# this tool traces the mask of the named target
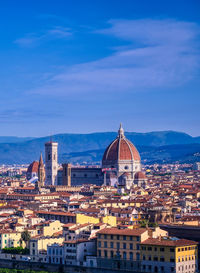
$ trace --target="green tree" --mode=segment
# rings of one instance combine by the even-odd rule
[[[145,219],[144,219],[140,221],[140,227],[144,228],[148,228],[149,224],[149,220]]]
[[[29,230],[26,230],[22,232],[21,235],[21,240],[25,242],[26,246],[26,248],[29,248],[29,243],[31,236],[29,232],[27,231]]]

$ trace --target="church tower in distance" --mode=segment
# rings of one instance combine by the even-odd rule
[[[46,143],[45,144],[45,176],[46,174],[45,181],[45,185],[57,185],[57,180],[58,164],[57,159],[58,161],[58,143],[56,142],[50,141]]]
[[[45,169],[42,156],[42,153],[41,153],[39,161],[38,172],[38,181],[39,187],[43,187],[45,182]]]

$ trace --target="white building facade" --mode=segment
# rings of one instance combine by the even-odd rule
[[[59,143],[50,141],[50,142],[45,143],[45,172],[46,176],[45,181],[45,185],[57,185],[57,181],[58,165],[58,144]]]

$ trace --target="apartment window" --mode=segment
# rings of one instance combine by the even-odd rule
[[[165,249],[164,248],[160,248],[160,251],[163,252],[164,252]]]
[[[158,257],[156,256],[154,256],[154,261],[158,261]]]
[[[144,254],[143,256],[143,260],[146,260],[146,258]]]
[[[164,266],[161,266],[161,272],[164,272]]]
[[[182,249],[178,248],[178,252],[182,251],[180,250]]]
[[[133,239],[132,235],[131,237],[130,235],[130,241],[134,240]]]
[[[99,255],[97,256],[101,257],[101,250],[99,250],[98,253]]]
[[[113,251],[110,251],[110,255],[112,259],[114,256],[114,255]]]
[[[138,253],[136,253],[136,259],[139,260],[140,260],[140,254]]]
[[[138,243],[136,246],[137,250],[139,250],[140,249],[140,245]]]
[[[98,242],[98,247],[101,247],[101,241]]]
[[[140,241],[140,237],[138,235],[136,238],[137,241]]]
[[[155,246],[154,251],[157,251],[157,247],[156,248]]]
[[[150,264],[148,267],[149,271],[151,271],[152,267]]]
[[[130,260],[133,260],[133,252],[130,252],[129,256],[130,254]]]
[[[148,259],[150,262],[152,259],[150,255]]]
[[[123,243],[123,249],[126,249],[126,243]]]
[[[118,241],[117,245],[117,249],[121,248],[120,247],[120,243]]]
[[[120,236],[118,234],[117,236],[117,240],[120,240]]]
[[[113,242],[110,242],[110,247],[113,248]]]
[[[107,235],[105,233],[104,235],[104,239],[107,239]]]
[[[126,240],[126,236],[124,234],[123,239],[124,240]]]
[[[107,250],[104,250],[104,257],[107,258]]]
[[[130,244],[130,248],[132,251],[133,247],[133,244],[131,242]]]
[[[120,257],[120,252],[118,251],[117,250],[116,255],[119,259]]]
[[[107,241],[104,241],[104,247],[107,248]]]
[[[163,262],[165,262],[165,258],[164,257],[160,257],[160,261]]]
[[[152,251],[152,247],[148,247],[148,250],[151,251]]]
[[[172,256],[170,259],[170,262],[175,262],[175,260]]]
[[[174,267],[171,267],[171,272],[174,272]]]
[[[123,252],[123,259],[126,259],[126,252]]]
[[[174,248],[170,248],[170,252],[174,252]]]
[[[113,235],[111,235],[110,238],[113,239]]]

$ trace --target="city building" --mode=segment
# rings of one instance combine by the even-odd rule
[[[148,231],[146,228],[133,229],[108,228],[100,230],[97,234],[97,259],[98,267],[103,268],[130,270],[134,270],[136,271],[140,269],[140,243],[149,238]]]
[[[108,169],[115,170],[118,178],[118,186],[124,187],[130,189],[134,183],[134,178],[136,173],[140,171],[141,171],[141,161],[139,153],[134,145],[125,137],[124,132],[124,131],[121,124],[120,126],[117,138],[107,147],[104,153],[102,161],[102,169]]]
[[[94,240],[88,240],[80,239],[78,240],[74,240],[64,241],[63,244],[53,244],[48,246],[47,249],[47,261],[52,264],[63,264],[68,265],[83,266],[86,262],[86,258],[87,256],[96,255],[96,245]]]
[[[200,171],[200,162],[196,162],[194,165],[194,170]]]
[[[142,242],[141,243],[141,272],[150,272],[154,273],[156,272],[167,273],[171,272],[180,273],[193,273],[198,271],[198,265],[197,260],[198,262],[197,253],[198,251],[196,242],[184,239],[173,238],[163,237],[158,238],[150,238]]]
[[[57,181],[58,163],[58,144],[59,143],[50,141],[46,143],[45,144],[45,172],[46,176],[45,181],[45,185],[57,185]]]

